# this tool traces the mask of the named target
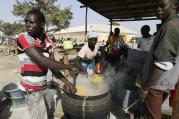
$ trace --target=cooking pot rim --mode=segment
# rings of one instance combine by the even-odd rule
[[[10,83],[6,85],[2,88],[2,91],[5,93],[11,93],[17,91],[21,91],[18,87],[18,85],[14,83]],[[14,86],[16,86],[11,89],[8,88],[12,85]]]
[[[74,94],[64,91],[65,94],[69,96],[74,98],[83,100],[84,98],[89,97],[86,99],[90,100],[99,99],[104,97],[110,93],[109,91],[106,92],[102,94],[94,96],[82,96]]]

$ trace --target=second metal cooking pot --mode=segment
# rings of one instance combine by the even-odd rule
[[[71,41],[63,41],[63,48],[66,49],[73,49],[73,42]]]

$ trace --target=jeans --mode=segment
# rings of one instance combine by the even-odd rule
[[[34,92],[30,94],[25,95],[25,101],[28,107],[28,110],[30,114],[30,119],[48,119],[49,113],[55,110],[52,108],[54,108],[52,104],[54,104],[54,98],[53,98],[56,93],[56,91],[51,89],[44,89],[46,90],[37,91],[39,92]]]

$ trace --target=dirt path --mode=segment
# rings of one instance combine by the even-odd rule
[[[20,77],[19,70],[20,72],[18,57],[16,56],[0,56],[0,89],[6,84],[11,82],[15,82],[15,83],[20,81]]]

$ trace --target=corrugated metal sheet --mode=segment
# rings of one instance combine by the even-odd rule
[[[141,20],[152,19],[156,19],[156,16],[157,0],[77,0],[80,2],[84,5],[87,6],[98,13],[109,19],[114,20],[112,21],[132,20]]]

